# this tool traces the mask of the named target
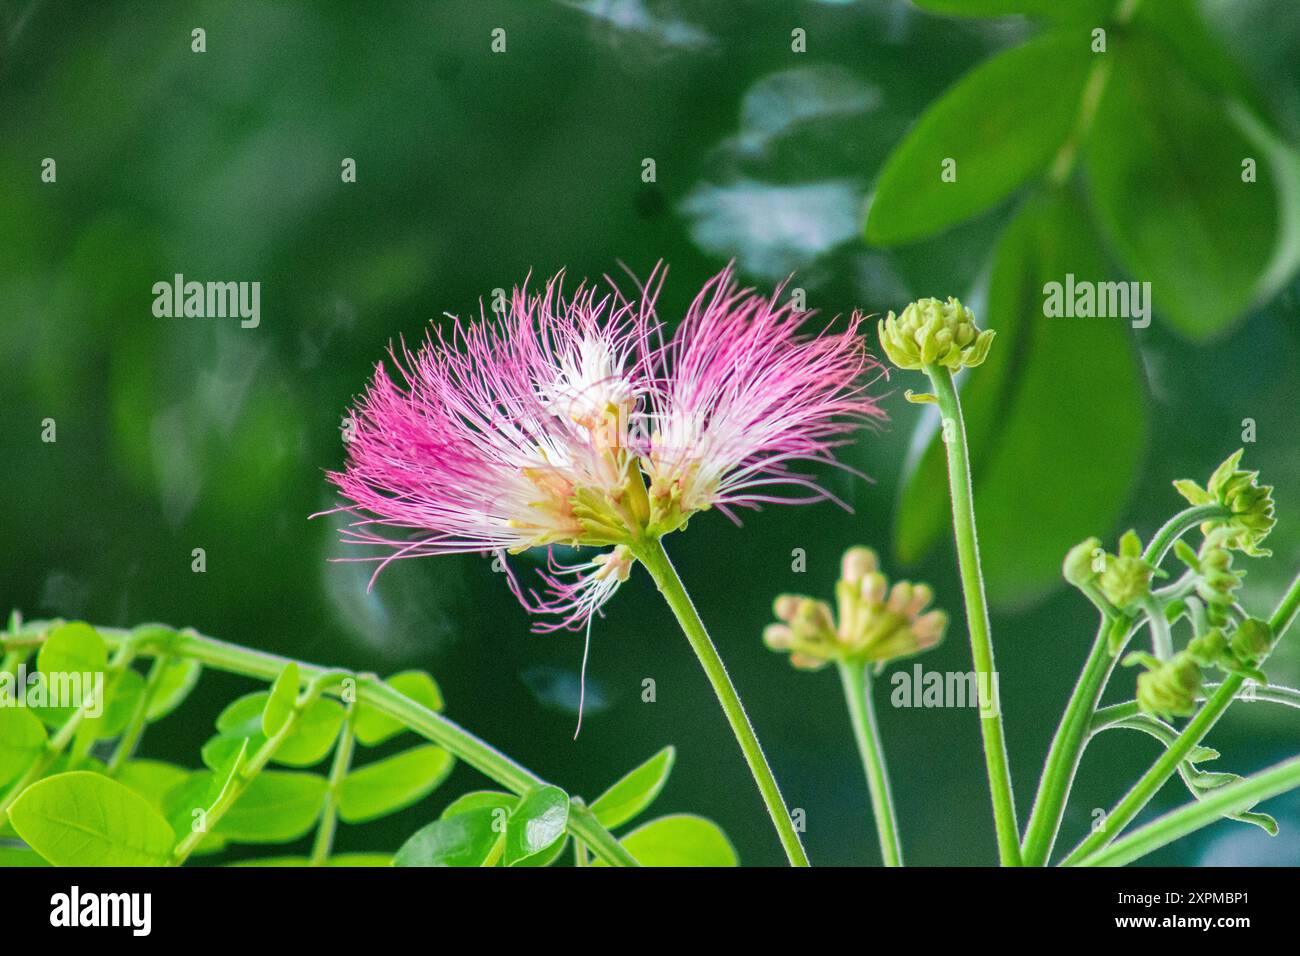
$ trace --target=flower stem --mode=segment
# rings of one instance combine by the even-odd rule
[[[1074,865],[1089,866],[1122,866],[1134,861],[1184,836],[1219,820],[1248,810],[1261,801],[1300,787],[1300,757],[1295,757],[1261,772],[1214,790],[1197,801],[1170,812],[1103,849],[1074,861]]]
[[[974,667],[981,687],[993,688],[996,674],[988,611],[980,564],[966,434],[959,400],[950,370],[941,366],[927,366],[925,370],[931,381],[943,419],[955,537]],[[1021,866],[1020,844],[1000,707],[981,707],[980,721],[1000,859],[1003,866]]]
[[[1051,745],[1034,805],[1026,830],[1023,848],[1023,863],[1027,866],[1043,866],[1050,856],[1060,824],[1070,789],[1089,735],[1094,713],[1106,683],[1115,667],[1116,659],[1109,651],[1112,630],[1126,626],[1126,620],[1103,619],[1079,680],[1075,687]]]
[[[1246,679],[1238,674],[1231,674],[1223,681],[1169,747],[1112,810],[1106,816],[1101,826],[1092,832],[1063,861],[1063,865],[1076,865],[1111,843],[1125,827],[1142,811],[1152,798],[1176,771],[1192,750],[1197,747],[1237,696]],[[1300,575],[1297,574],[1269,621],[1276,642],[1294,620],[1300,608]]]
[[[637,556],[651,575],[675,615],[710,682],[739,744],[771,817],[791,866],[810,866],[809,861],[795,830],[788,810],[751,724],[723,663],[678,575],[660,541],[656,539],[640,545]]]
[[[902,855],[888,774],[871,697],[871,678],[866,666],[860,662],[841,660],[838,664],[852,723],[870,794],[884,865],[890,867],[903,866]]]

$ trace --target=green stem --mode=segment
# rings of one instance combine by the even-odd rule
[[[447,718],[410,699],[379,679],[355,675],[357,680],[357,700],[394,719],[417,734],[437,744],[516,795],[547,782]],[[224,642],[187,629],[173,635],[163,647],[140,646],[140,653],[165,653],[193,660],[215,670],[272,682],[292,659]],[[598,822],[586,806],[575,800],[571,805],[568,828],[572,835],[582,839],[599,858],[614,866],[638,866],[636,859]],[[130,641],[132,631],[102,627],[96,629],[112,647]],[[33,636],[51,628],[55,621],[25,623],[22,639],[31,644]],[[297,660],[304,681],[335,671]]]
[[[242,757],[237,758],[230,778],[213,804],[206,810],[203,830],[192,830],[174,849],[168,865],[180,866],[215,827],[271,759],[292,732],[301,716],[331,684],[335,684],[345,676],[347,672],[335,671],[321,674],[311,681],[307,689],[296,698],[295,705],[288,718],[276,733],[266,740],[253,756],[245,762]]]
[[[966,435],[960,404],[951,373],[945,366],[927,366],[925,370],[931,381],[944,422],[954,529],[974,666],[981,687],[995,688],[996,673],[988,612],[980,563]],[[980,721],[1000,859],[1003,866],[1021,865],[1020,844],[1000,706],[992,708],[981,707]]]
[[[1103,619],[1079,680],[1075,687],[1051,745],[1025,835],[1022,863],[1027,866],[1043,866],[1050,857],[1063,816],[1065,805],[1086,744],[1096,706],[1118,659],[1109,652],[1113,630],[1127,626],[1127,619]]]
[[[643,542],[636,555],[651,575],[676,617],[687,639],[705,671],[749,766],[791,865],[806,866],[810,865],[775,779],[733,684],[692,602],[660,541]]]
[[[1062,861],[1066,865],[1073,865],[1094,854],[1115,840],[1119,833],[1136,817],[1174,773],[1194,748],[1198,746],[1236,697],[1245,682],[1244,677],[1233,673],[1224,680],[1170,746],[1105,818],[1101,826],[1092,832]],[[1300,608],[1300,573],[1294,580],[1268,622],[1277,642],[1294,620]]]
[[[106,769],[107,776],[115,776],[134,752],[147,725],[148,709],[171,659],[165,655],[154,658],[147,678],[145,688],[137,702],[127,725],[120,736]]]
[[[1114,670],[1118,655],[1135,625],[1134,618],[1122,615],[1114,618],[1103,618],[1088,658],[1053,739],[1040,781],[1023,844],[1024,864],[1030,866],[1046,866],[1056,841],[1074,778],[1094,725],[1094,715],[1104,689]],[[1180,537],[1202,522],[1222,515],[1224,510],[1220,504],[1189,507],[1172,517],[1155,533],[1144,552],[1144,559],[1154,566],[1159,566]]]
[[[903,866],[902,855],[888,774],[871,696],[871,678],[866,667],[861,662],[841,660],[838,664],[853,727],[867,782],[884,865],[890,867]]]
[[[325,866],[332,851],[334,838],[337,828],[339,791],[350,769],[355,745],[354,731],[356,712],[355,701],[347,704],[347,714],[339,734],[331,767],[325,803],[317,829],[309,862],[313,866]]]
[[[1066,862],[1082,866],[1122,866],[1134,861],[1180,838],[1219,820],[1248,810],[1260,802],[1300,786],[1300,757],[1296,757],[1256,774],[1212,791],[1201,799],[1171,812],[1115,842],[1108,847]]]

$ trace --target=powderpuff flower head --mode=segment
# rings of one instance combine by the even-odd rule
[[[535,630],[580,629],[628,578],[642,545],[685,526],[692,515],[715,507],[734,518],[734,508],[831,498],[800,466],[837,464],[832,452],[856,426],[884,417],[867,389],[883,372],[866,351],[856,312],[842,332],[804,332],[809,313],[795,313],[790,304],[738,288],[730,266],[706,284],[667,343],[654,309],[665,272],[657,267],[635,297],[583,284],[566,296],[561,273],[538,292],[516,287],[506,308],[432,331],[414,353],[403,344],[390,348],[390,363],[381,362],[353,411],[347,467],[329,476],[347,502],[337,509],[352,516],[344,541],[382,548],[377,573],[391,560],[437,554],[524,550],[565,545],[602,549],[593,558],[565,565],[550,555],[540,594],[507,574],[513,593],[540,619]]]

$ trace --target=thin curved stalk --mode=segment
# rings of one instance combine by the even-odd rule
[[[757,785],[790,863],[794,866],[810,865],[776,781],[740,699],[721,659],[661,542],[657,539],[641,545],[637,556],[650,574],[669,605],[703,668],[721,705]]]
[[[1080,678],[1071,696],[1053,739],[1039,784],[1023,844],[1024,864],[1030,866],[1046,865],[1055,844],[1072,784],[1092,729],[1097,705],[1115,667],[1118,656],[1137,624],[1135,618],[1121,615],[1112,619],[1104,617]],[[1153,536],[1144,552],[1144,559],[1155,567],[1160,565],[1178,539],[1201,523],[1224,513],[1221,505],[1213,504],[1189,507],[1170,518]]]

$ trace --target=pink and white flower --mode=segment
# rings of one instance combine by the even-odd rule
[[[566,298],[558,275],[539,294],[516,288],[506,311],[432,332],[414,354],[403,345],[390,350],[392,372],[382,361],[353,413],[348,466],[329,477],[349,503],[338,508],[355,519],[343,532],[346,542],[384,547],[376,573],[395,558],[477,551],[521,551],[560,544],[611,548],[591,560],[563,566],[550,557],[541,595],[509,576],[512,589],[528,610],[545,617],[537,630],[580,629],[628,577],[640,543],[681,528],[694,513],[716,507],[734,518],[733,508],[832,498],[799,464],[837,465],[833,452],[856,426],[884,417],[867,390],[884,370],[867,352],[856,312],[842,332],[801,333],[807,316],[779,303],[780,289],[766,299],[736,285],[730,265],[703,287],[670,342],[663,343],[654,305],[665,273],[657,268],[635,298],[582,285]]]

